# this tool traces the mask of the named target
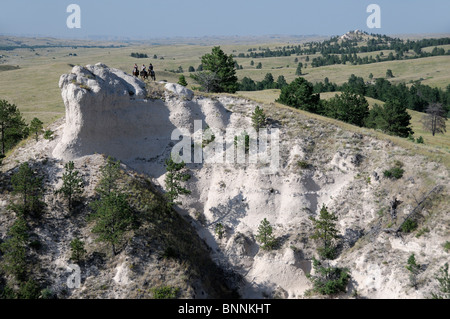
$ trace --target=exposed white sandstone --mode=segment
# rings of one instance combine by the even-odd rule
[[[407,155],[400,149],[387,142],[366,137],[360,138],[329,125],[308,119],[281,126],[281,157],[280,170],[273,174],[263,174],[260,165],[214,164],[187,165],[193,177],[187,185],[193,194],[182,199],[181,213],[198,219],[197,228],[199,234],[212,249],[212,254],[217,263],[241,274],[244,279],[240,291],[243,297],[260,298],[276,291],[284,297],[291,298],[301,297],[311,286],[305,275],[311,271],[311,259],[315,254],[314,245],[309,238],[311,227],[310,219],[324,203],[339,216],[339,230],[348,246],[353,246],[360,236],[351,234],[368,234],[379,218],[379,210],[395,195],[411,205],[415,202],[408,197],[409,191],[418,196],[429,186],[416,175],[414,184],[408,181],[408,175],[398,184],[385,180],[367,179],[374,172],[381,172],[389,166],[394,153],[405,165],[405,171],[414,174],[419,166],[430,175],[436,171],[435,166],[426,164],[422,158]],[[54,157],[65,161],[99,153],[113,156],[135,170],[148,174],[164,189],[164,162],[177,140],[173,141],[171,135],[175,129],[183,129],[193,132],[194,120],[200,120],[206,126],[223,131],[229,129],[247,129],[251,127],[250,115],[256,104],[241,98],[231,97],[204,98],[193,96],[193,92],[175,84],[165,84],[165,99],[147,99],[144,82],[120,71],[98,64],[94,66],[75,67],[70,74],[61,76],[60,85],[66,109],[66,120],[62,134],[53,152]],[[410,254],[415,253],[422,261],[433,260],[427,273],[428,279],[446,257],[441,245],[448,231],[444,228],[439,234],[430,234],[428,240],[409,237],[407,242],[382,233],[373,239],[368,239],[353,249],[344,252],[336,264],[350,267],[358,292],[362,295],[374,298],[408,298],[425,297],[428,290],[410,291],[404,265]],[[280,247],[274,252],[261,251],[255,239],[259,222],[266,217],[274,227],[276,236],[282,241]],[[125,289],[128,281],[122,266],[114,271],[114,281]],[[215,224],[220,221],[227,230],[220,241],[214,233]],[[302,159],[313,165],[313,169],[301,170],[296,164]],[[449,172],[443,169],[439,174],[443,184],[448,184]],[[403,205],[401,214],[406,215],[411,207]],[[364,158],[357,160],[357,156],[363,154]]]

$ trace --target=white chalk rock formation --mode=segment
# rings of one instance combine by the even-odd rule
[[[61,75],[59,84],[66,109],[66,121],[62,139],[53,152],[54,157],[69,160],[94,153],[107,154],[122,159],[128,159],[142,157],[148,158],[156,155],[169,143],[172,131],[176,128],[169,120],[170,111],[162,100],[146,100],[146,94],[145,83],[138,79],[119,70],[110,68],[100,63],[95,65],[89,65],[85,67],[75,66],[70,74]]]
[[[194,96],[194,92],[179,84],[172,83],[168,83],[165,85],[165,89],[176,94],[176,95],[184,97],[188,100],[192,100]]]
[[[406,193],[422,197],[422,190],[427,189],[429,176],[439,176],[439,184],[448,185],[450,173],[423,157],[413,156],[391,143],[343,130],[338,126],[274,106],[265,109],[272,112],[270,128],[279,129],[279,152],[273,151],[279,158],[279,169],[272,173],[265,173],[266,163],[207,162],[195,163],[186,161],[192,178],[185,184],[192,194],[181,197],[180,213],[190,215],[199,235],[210,246],[213,259],[221,266],[243,276],[234,280],[243,298],[262,298],[269,296],[288,298],[299,298],[312,286],[306,275],[312,271],[312,257],[316,256],[316,242],[309,239],[314,229],[309,217],[317,216],[323,204],[339,216],[338,229],[343,238],[341,255],[334,263],[339,266],[351,268],[354,285],[362,296],[378,298],[411,298],[429,295],[426,290],[408,290],[404,265],[412,251],[424,262],[432,263],[427,273],[428,279],[449,257],[442,248],[448,229],[448,214],[435,215],[436,224],[443,227],[431,238],[431,234],[417,238],[412,233],[404,243],[381,231],[385,221],[379,218],[393,196],[405,201],[399,214],[405,217],[416,204]],[[179,132],[183,130],[193,133],[195,120],[218,131],[214,141],[201,149],[205,150],[213,146],[223,151],[220,135],[233,129],[237,135],[251,128],[251,116],[256,104],[245,99],[221,95],[209,98],[194,97],[192,91],[175,84],[165,84],[164,99],[147,99],[143,81],[98,63],[94,66],[75,67],[70,74],[61,76],[60,86],[66,109],[66,125],[53,154],[57,158],[68,160],[97,153],[113,156],[135,170],[147,174],[164,189],[165,170],[164,161],[181,140]],[[267,252],[262,249],[255,236],[262,219],[267,219],[274,228],[274,235],[277,239],[277,249]],[[389,169],[394,159],[403,162],[406,176],[396,183],[386,179],[373,178],[373,173]],[[128,273],[118,266],[114,279],[117,284],[129,282]],[[186,142],[188,152],[205,141],[193,139]],[[214,229],[220,222],[225,232],[219,237]],[[427,168],[420,174],[411,175],[418,167]]]

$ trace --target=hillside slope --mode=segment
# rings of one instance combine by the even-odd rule
[[[201,162],[187,165],[192,178],[185,184],[192,194],[181,198],[182,204],[176,209],[181,216],[162,213],[168,218],[155,223],[161,215],[160,206],[145,201],[157,190],[164,192],[165,160],[180,140],[180,134],[171,137],[172,129],[186,130],[192,134],[195,119],[215,130],[217,137],[204,150],[215,146],[218,158],[223,155],[219,135],[233,129],[236,135],[251,130],[251,114],[258,103],[242,97],[222,95],[192,97],[189,92],[179,93],[157,86],[159,96],[148,97],[151,86],[146,88],[147,98],[135,99],[121,88],[130,78],[118,75],[117,82],[103,81],[117,72],[99,64],[85,67],[91,74],[78,67],[71,71],[76,81],[90,86],[89,90],[71,82],[60,82],[66,106],[66,123],[55,127],[57,138],[53,141],[30,142],[9,158],[3,168],[10,175],[20,162],[30,159],[49,166],[49,185],[57,185],[64,161],[72,159],[89,179],[88,195],[92,196],[98,169],[105,159],[97,153],[114,156],[122,161],[127,169],[122,182],[133,198],[133,206],[144,216],[149,208],[152,218],[144,220],[140,229],[129,236],[128,245],[118,257],[96,257],[106,249],[98,244],[83,220],[86,212],[67,217],[62,211],[48,210],[48,219],[55,222],[40,223],[37,233],[48,241],[42,263],[42,269],[54,269],[59,279],[49,279],[52,286],[63,285],[65,261],[68,253],[67,244],[77,231],[86,239],[90,258],[82,288],[70,293],[75,298],[94,295],[101,298],[152,296],[142,292],[159,285],[179,286],[186,298],[199,297],[228,296],[234,287],[242,298],[304,298],[312,285],[305,275],[312,272],[312,259],[316,254],[317,243],[310,238],[313,228],[309,217],[316,216],[323,204],[338,216],[339,256],[333,263],[350,269],[352,281],[344,298],[356,295],[368,298],[428,298],[437,285],[433,275],[450,257],[443,245],[450,240],[449,185],[450,177],[448,168],[426,156],[397,145],[390,140],[344,128],[335,122],[272,104],[260,104],[268,116],[270,143],[268,148],[270,155],[279,154],[279,160],[272,162],[240,163],[235,161],[215,163]],[[262,250],[256,239],[258,226],[265,217],[273,226],[278,245],[271,251]],[[417,289],[411,288],[405,266],[412,252],[422,266]],[[409,215],[419,227],[411,233],[396,232]],[[399,180],[384,178],[384,171],[400,165],[405,171]],[[6,209],[7,196],[3,193],[2,233],[10,224],[13,217]],[[170,246],[184,257],[175,260],[157,259]],[[76,120],[96,113],[95,107],[103,117],[88,117],[102,121]],[[220,239],[214,231],[218,222],[224,226],[224,234]],[[202,247],[205,242],[215,266],[209,262]],[[189,152],[198,140],[189,140],[185,145]],[[400,202],[394,213],[391,209],[393,198]],[[102,88],[111,93],[107,100],[102,98]],[[47,203],[56,201],[52,194],[48,194]],[[193,249],[204,261],[191,254]],[[227,282],[230,288],[217,284]],[[156,129],[159,122],[165,129]]]

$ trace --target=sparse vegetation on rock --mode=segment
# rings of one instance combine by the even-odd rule
[[[70,210],[73,208],[74,204],[82,194],[84,189],[84,182],[78,170],[75,170],[74,162],[72,161],[65,164],[65,171],[62,176],[63,184],[61,188],[56,192],[63,194],[68,203],[68,206]]]
[[[336,256],[336,247],[335,242],[339,237],[337,228],[336,223],[338,219],[336,215],[329,212],[327,207],[323,204],[319,214],[319,218],[310,217],[314,228],[314,232],[311,238],[319,241],[321,245],[318,249],[318,252],[321,258],[326,259],[334,259]]]
[[[189,190],[182,186],[182,183],[190,179],[191,177],[185,170],[186,165],[183,161],[179,163],[175,162],[171,155],[165,162],[167,171],[165,181],[165,185],[167,190],[166,194],[167,202],[170,207],[181,203],[177,199],[182,195],[186,195],[191,193]]]
[[[261,222],[258,228],[258,232],[256,236],[257,240],[261,243],[261,247],[265,250],[272,250],[275,246],[277,242],[276,239],[273,234],[273,228],[270,223],[265,217]]]

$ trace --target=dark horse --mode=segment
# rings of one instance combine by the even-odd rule
[[[155,73],[152,69],[150,72],[150,75],[153,81],[156,81],[156,78]]]
[[[142,79],[148,79],[148,72],[144,70],[140,72],[140,77],[141,75]]]
[[[138,69],[135,68],[133,71],[133,75],[137,77],[139,76],[139,72]]]

